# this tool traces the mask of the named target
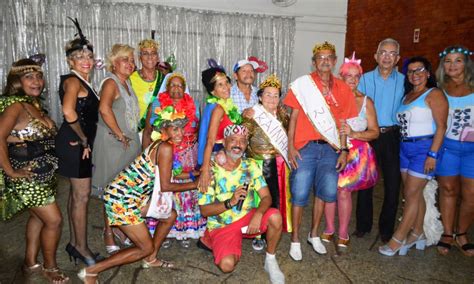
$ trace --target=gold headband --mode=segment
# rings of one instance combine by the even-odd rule
[[[213,83],[220,79],[225,78],[227,81],[227,77],[225,73],[221,72],[216,72],[216,73],[210,81],[210,83]]]
[[[334,52],[335,54],[336,52],[335,45],[332,44],[326,41],[324,43],[320,44],[316,44],[313,49],[313,55],[323,50],[329,50]]]
[[[142,40],[138,45],[139,49],[149,48],[153,48],[157,50],[159,50],[160,46],[160,44],[156,41],[152,39],[144,39],[146,40]]]
[[[36,65],[24,65],[22,66],[15,66],[11,67],[10,74],[15,75],[22,76],[28,73],[34,72],[38,72],[43,73],[43,72],[40,66]]]
[[[274,87],[278,89],[281,89],[281,82],[277,76],[275,75],[277,74],[272,74],[266,78],[259,86],[259,90],[260,88],[261,90],[267,87]]]

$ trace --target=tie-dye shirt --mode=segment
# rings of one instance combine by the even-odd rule
[[[252,209],[257,207],[255,203],[254,196],[260,189],[266,187],[267,185],[262,174],[262,170],[253,159],[242,159],[240,165],[232,171],[228,171],[216,164],[212,168],[214,178],[206,193],[199,193],[199,205],[205,205],[212,204],[216,202],[223,202],[232,197],[237,188],[238,187],[245,184],[247,179],[249,182],[248,193],[240,212],[235,205],[232,209],[230,209],[225,211],[218,215],[208,216],[207,225],[208,230],[212,230],[226,226],[242,218]]]

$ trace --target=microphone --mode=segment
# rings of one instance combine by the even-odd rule
[[[237,204],[236,207],[237,205],[237,210],[240,211],[241,211],[243,204],[245,200],[246,199],[240,199]],[[243,187],[244,187],[246,192],[248,191],[249,183],[249,179],[246,179],[244,185],[243,183]]]

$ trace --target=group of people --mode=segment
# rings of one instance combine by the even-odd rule
[[[444,232],[437,246],[443,256],[456,244],[466,256],[474,256],[474,245],[469,243],[466,234],[474,217],[474,116],[470,113],[474,103],[474,68],[467,47],[450,46],[440,53],[440,64],[435,75],[429,61],[423,57],[412,57],[406,63],[406,76],[395,69],[400,57],[400,46],[396,40],[389,38],[380,42],[374,56],[378,66],[365,74],[354,54],[342,64],[337,76],[332,74],[337,60],[335,46],[327,42],[314,45],[311,59],[314,71],[293,81],[282,101],[282,83],[275,74],[266,77],[258,87],[254,86],[256,72],[262,71],[262,62],[253,58],[239,60],[233,68],[234,86],[223,67],[215,63],[201,73],[207,95],[203,111],[190,95],[185,77],[168,65],[159,63],[159,43],[149,38],[138,44],[141,69],[136,69],[134,47],[115,43],[107,57],[107,75],[96,92],[89,79],[95,62],[93,47],[81,31],[76,19],[78,37],[69,42],[65,50],[70,73],[61,77],[59,91],[64,119],[58,131],[39,101],[44,85],[43,72],[39,63],[25,58],[14,63],[8,75],[6,87],[0,99],[0,164],[5,180],[1,203],[3,220],[9,219],[22,210],[29,209],[24,270],[27,274],[42,273],[53,283],[64,283],[70,280],[57,266],[56,255],[61,229],[62,216],[56,201],[56,172],[70,180],[71,188],[67,206],[70,240],[65,249],[73,261],[81,260],[86,266],[77,275],[86,283],[95,283],[100,273],[112,267],[141,260],[143,268],[174,268],[175,263],[157,258],[160,247],[170,247],[172,238],[176,238],[187,249],[191,239],[198,239],[197,246],[212,252],[215,264],[225,273],[232,272],[240,259],[243,238],[251,238],[254,249],[266,251],[264,268],[273,283],[285,283],[285,277],[276,260],[276,253],[282,232],[291,233],[290,257],[297,262],[303,259],[300,234],[303,212],[312,191],[314,196],[312,225],[306,240],[317,254],[327,254],[324,242],[337,241],[337,247],[343,249],[350,245],[349,225],[352,211],[352,192],[357,191],[356,230],[353,235],[360,238],[372,230],[372,193],[379,176],[383,176],[384,198],[378,228],[383,245],[378,250],[383,255],[407,254],[410,248],[424,249],[426,245],[423,226],[426,207],[422,191],[429,180],[436,177],[439,183],[441,216]],[[107,259],[90,249],[87,242],[87,211],[91,188],[99,189],[104,203],[104,240]],[[163,196],[171,192],[173,206],[156,221],[150,213],[155,195]],[[395,231],[400,187],[405,199],[402,221]],[[40,249],[43,255],[43,265],[37,261]],[[324,230],[320,227],[323,214],[326,220]],[[337,233],[335,226],[336,211],[339,222]]]

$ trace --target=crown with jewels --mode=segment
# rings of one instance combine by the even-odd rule
[[[275,75],[277,74],[272,74],[266,78],[259,86],[259,89],[263,89],[267,87],[274,87],[278,89],[281,89],[281,82],[277,76]]]
[[[327,41],[325,41],[325,42],[321,44],[319,43],[316,44],[313,49],[313,55],[323,50],[329,50],[334,52],[335,54],[336,52],[335,45],[332,44]]]

